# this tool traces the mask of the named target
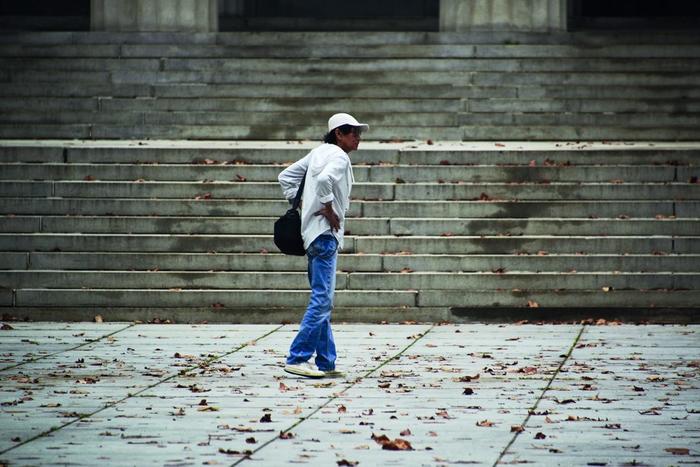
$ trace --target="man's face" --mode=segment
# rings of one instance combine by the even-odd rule
[[[348,154],[352,151],[357,150],[361,137],[361,128],[354,127],[350,133],[344,134],[338,129],[335,130],[336,134],[336,140],[340,148]]]

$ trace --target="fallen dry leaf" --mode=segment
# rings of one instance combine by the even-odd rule
[[[689,455],[690,453],[689,449],[687,448],[665,448],[664,450],[674,455]]]
[[[488,420],[483,420],[476,423],[476,426],[483,427],[492,427],[496,424],[495,423]]]

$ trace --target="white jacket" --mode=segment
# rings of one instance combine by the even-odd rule
[[[343,249],[345,215],[349,207],[349,199],[354,179],[349,156],[338,145],[324,143],[284,170],[279,174],[278,179],[287,200],[293,201],[305,172],[307,173],[302,200],[302,237],[304,241],[304,248],[308,249],[312,242],[320,235],[329,231],[338,241],[339,249]],[[340,227],[338,231],[331,231],[329,223],[324,216],[313,216],[319,210],[329,201],[332,201],[332,206],[340,221]]]

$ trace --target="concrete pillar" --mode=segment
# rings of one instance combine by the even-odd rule
[[[217,0],[91,0],[91,30],[96,31],[129,32],[216,32],[218,28],[218,21]]]
[[[566,12],[567,0],[440,0],[440,31],[453,32],[480,31],[506,31],[545,32],[566,30]]]

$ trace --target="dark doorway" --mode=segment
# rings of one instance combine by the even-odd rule
[[[220,9],[219,27],[221,31],[244,30],[269,30],[288,31],[292,30],[319,31],[437,31],[439,26],[439,0],[355,0],[351,2],[338,0],[224,0],[219,3]]]
[[[0,31],[27,31],[77,31],[90,29],[90,0],[0,0]]]
[[[689,0],[569,0],[569,23],[570,29],[613,29],[617,30],[634,29],[648,29],[652,30],[675,29],[700,29],[700,2]]]

